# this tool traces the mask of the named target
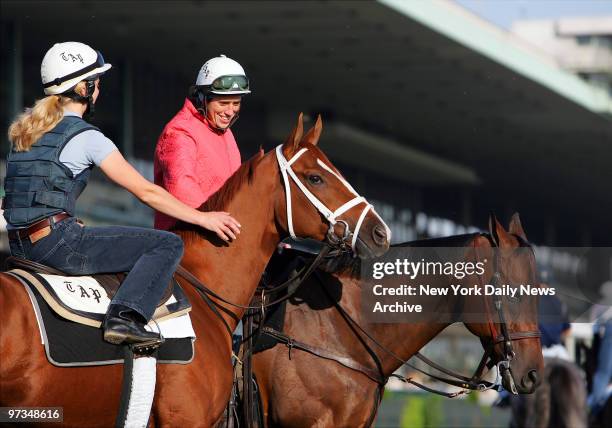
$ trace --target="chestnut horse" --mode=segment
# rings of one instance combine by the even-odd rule
[[[253,365],[261,396],[263,417],[265,426],[302,427],[369,427],[373,422],[382,397],[385,383],[394,372],[451,323],[444,321],[401,323],[366,323],[362,309],[362,281],[351,272],[325,273],[320,270],[303,284],[294,298],[287,303],[284,327],[285,334],[294,340],[292,348],[281,344],[253,355]],[[399,245],[415,247],[438,247],[465,246],[465,258],[492,259],[493,247],[499,247],[500,258],[498,268],[500,284],[534,284],[535,260],[517,215],[510,222],[509,234],[492,216],[490,235],[478,234],[421,241]],[[537,299],[527,298],[512,303],[505,298],[501,300],[514,357],[510,360],[510,376],[504,376],[503,383],[507,390],[513,378],[518,393],[532,393],[543,364],[537,324]],[[408,297],[410,304],[422,303],[424,308],[436,308],[436,313],[459,313],[457,321],[462,321],[468,330],[480,338],[484,348],[491,349],[491,338],[503,329],[490,297],[477,296],[457,297],[451,295],[442,297],[422,296]],[[413,283],[447,287],[455,278],[440,275],[436,277],[417,276]],[[496,338],[490,356],[494,364],[504,359],[503,340]],[[483,318],[468,320],[464,312],[486,313],[487,323]],[[482,278],[490,281],[494,273],[488,266]],[[301,349],[296,342],[307,345],[312,352]],[[527,251],[515,251],[521,245]]]
[[[242,233],[236,241],[225,244],[210,233],[187,226],[179,226],[178,232],[185,241],[185,256],[180,264],[218,295],[238,305],[248,305],[258,284],[266,264],[273,253],[279,240],[288,234],[322,240],[327,237],[336,241],[347,238],[356,255],[369,257],[383,254],[389,248],[389,233],[387,227],[364,199],[358,196],[316,145],[322,130],[320,116],[313,128],[304,136],[301,115],[296,126],[284,145],[265,155],[261,152],[245,163],[201,209],[229,211],[242,225]],[[30,300],[23,286],[11,276],[0,273],[0,406],[63,406],[65,427],[113,427],[119,404],[122,373],[121,365],[70,368],[55,367],[48,362],[39,336],[37,323]],[[161,427],[210,427],[219,419],[228,401],[232,384],[231,340],[223,321],[209,308],[190,284],[179,279],[192,305],[191,318],[196,335],[194,360],[188,365],[167,364],[158,366],[156,391],[150,425]],[[225,305],[221,313],[230,328],[234,329],[243,312],[241,307]]]

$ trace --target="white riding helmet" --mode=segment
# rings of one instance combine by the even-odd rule
[[[48,50],[43,59],[41,66],[41,77],[45,94],[50,95],[55,95],[64,93],[72,88],[81,81],[93,76],[101,74],[110,69],[112,65],[104,62],[103,58],[99,51],[95,51],[89,46],[85,44],[77,42],[65,42],[56,44]]]
[[[251,93],[248,79],[242,66],[234,60],[223,55],[206,61],[198,73],[195,85],[206,87],[208,93],[223,95],[243,95]]]

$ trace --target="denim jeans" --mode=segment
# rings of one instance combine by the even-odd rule
[[[9,242],[12,255],[41,263],[73,275],[86,275],[98,273],[129,272],[117,293],[110,304],[121,304],[131,308],[148,320],[151,318],[183,254],[183,243],[180,237],[170,232],[144,228],[119,226],[99,227],[84,227],[77,223],[75,218],[71,217],[53,225],[51,234],[32,244],[29,239],[14,239]]]

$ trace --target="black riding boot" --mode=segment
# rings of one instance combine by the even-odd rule
[[[113,344],[138,344],[157,345],[163,341],[158,333],[148,331],[144,328],[146,320],[139,314],[127,306],[116,304],[112,304],[109,308],[103,322],[104,340]]]

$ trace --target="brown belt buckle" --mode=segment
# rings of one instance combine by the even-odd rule
[[[39,240],[47,236],[51,233],[51,227],[47,226],[29,235],[29,238],[32,244],[36,243]]]

